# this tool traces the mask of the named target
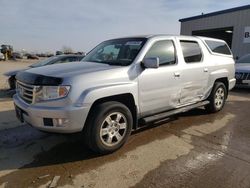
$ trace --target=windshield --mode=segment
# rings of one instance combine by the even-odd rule
[[[29,66],[33,68],[36,67],[44,66],[48,64],[49,64],[53,61],[59,57],[57,56],[53,56],[37,63],[31,65]]]
[[[248,54],[240,58],[237,62],[238,63],[249,63],[250,65],[250,54]]]
[[[100,44],[91,51],[82,61],[101,63],[112,65],[126,66],[131,64],[134,60],[145,43],[146,42],[146,38],[125,38],[121,39],[117,39],[106,41]]]

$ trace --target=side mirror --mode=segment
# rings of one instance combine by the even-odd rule
[[[145,58],[142,63],[145,68],[158,68],[159,66],[159,58],[157,57],[153,57],[149,58]]]

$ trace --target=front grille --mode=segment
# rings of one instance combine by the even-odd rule
[[[33,101],[33,94],[35,86],[23,83],[24,82],[17,81],[17,92],[18,96],[22,99],[27,103],[31,104]]]
[[[236,72],[235,74],[235,78],[238,80],[250,80],[250,73]]]

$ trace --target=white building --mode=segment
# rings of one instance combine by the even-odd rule
[[[181,25],[181,35],[191,35],[204,36],[222,39],[226,41],[231,48],[235,57],[240,57],[250,52],[250,5],[245,5],[247,6],[238,7],[230,9],[220,11],[196,16],[187,18],[180,19]]]

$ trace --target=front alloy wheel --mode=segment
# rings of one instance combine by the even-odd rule
[[[131,112],[127,106],[119,102],[113,101],[109,101],[111,102],[106,102],[96,105],[91,111],[89,115],[84,129],[83,130],[85,142],[88,147],[96,152],[103,154],[111,153],[115,151],[121,147],[125,143],[129,136],[131,132],[133,125],[133,118]]]
[[[127,129],[127,120],[125,116],[121,113],[119,112],[115,112],[108,115],[103,122],[101,126],[100,132],[100,136],[102,143],[108,146],[113,146],[119,143],[124,137],[126,133]]]

